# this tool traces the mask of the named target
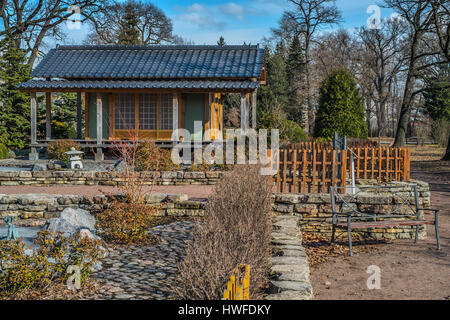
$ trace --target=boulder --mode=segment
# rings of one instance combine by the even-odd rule
[[[65,167],[67,165],[64,162],[60,161],[50,161],[47,165],[48,170],[59,170]]]
[[[10,150],[8,152],[8,158],[11,159],[15,159],[16,157],[16,155],[14,151]]]
[[[32,169],[33,172],[40,171],[47,171],[47,165],[45,164],[36,163],[36,165],[35,163]]]
[[[60,218],[56,218],[50,219],[49,224],[47,230],[54,233],[58,232],[62,232],[64,235],[69,236],[73,235],[82,229],[95,230],[95,219],[88,211],[81,209],[66,208],[61,214]]]

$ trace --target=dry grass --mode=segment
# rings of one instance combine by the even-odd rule
[[[411,159],[413,162],[422,161],[436,161],[441,160],[445,153],[446,149],[445,147],[441,147],[438,145],[426,145],[422,146],[412,145],[414,146],[409,145],[408,147],[411,151]]]
[[[250,299],[261,299],[268,277],[270,252],[271,216],[271,192],[270,177],[260,176],[259,167],[244,165],[237,166],[216,185],[214,195],[210,198],[205,210],[205,219],[198,223],[194,231],[194,239],[188,244],[185,261],[180,262],[176,293],[178,299],[208,300],[221,299],[224,289],[233,269],[241,264],[250,264],[251,270]]]

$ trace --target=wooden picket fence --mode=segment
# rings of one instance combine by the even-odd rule
[[[328,142],[306,141],[308,142],[302,142],[290,144],[285,148],[288,149],[307,150],[318,149],[316,150],[329,149],[333,149],[333,145],[332,141]],[[347,146],[350,148],[378,148],[378,142],[370,140],[353,138],[349,138],[347,141]]]
[[[347,150],[333,150],[328,148],[322,149],[318,147],[313,147],[309,149],[279,149],[279,165],[277,174],[274,180],[277,192],[282,193],[329,193],[332,186],[338,187],[341,192],[345,193],[347,182],[350,176],[351,165],[350,158],[351,152],[355,154],[354,159],[355,179],[376,179],[381,182],[398,181],[410,181],[410,150],[406,148],[350,148],[351,151]]]
[[[228,281],[226,289],[223,296],[224,300],[249,300],[250,292],[250,265],[242,265],[238,268],[235,268],[232,275],[230,276],[230,280]]]
[[[341,150],[319,149],[314,148],[309,150],[305,149],[279,149],[279,168],[276,177],[276,186],[277,192],[284,193],[330,193],[330,187],[337,186],[345,188],[346,182],[347,150]]]
[[[411,150],[407,148],[350,148],[355,155],[354,159],[355,167],[355,179],[375,179],[380,182],[401,181],[410,181],[410,164]]]

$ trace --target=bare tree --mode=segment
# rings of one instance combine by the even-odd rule
[[[137,27],[140,37],[140,43],[144,45],[151,44],[156,44],[181,41],[179,37],[173,37],[172,32],[173,26],[171,21],[164,13],[164,12],[148,1],[134,0],[129,0],[125,2],[119,2],[115,0],[107,6],[106,10],[97,12],[91,20],[93,29],[88,38],[87,42],[98,44],[117,44],[118,42],[121,24],[126,14],[126,10],[127,6],[131,6],[139,19]]]
[[[435,31],[434,26],[434,14],[432,4],[433,0],[384,0],[386,6],[396,10],[404,20],[408,23],[409,29],[409,37],[410,41],[407,55],[408,61],[407,73],[403,98],[397,129],[394,146],[403,146],[405,142],[408,125],[410,118],[411,111],[417,95],[421,93],[424,89],[416,89],[417,80],[420,79],[421,73],[431,67],[442,62],[434,60],[439,53],[428,46],[425,40],[427,35]]]
[[[448,1],[442,0],[437,0],[432,2],[434,20],[438,42],[442,55],[449,64],[450,62],[450,6]],[[443,160],[450,160],[450,131],[449,133],[449,137],[445,155],[444,154]]]
[[[79,8],[82,22],[88,20],[95,13],[99,11],[103,8],[103,1],[97,0],[73,0],[69,1],[63,0],[2,0],[1,7],[1,22],[4,28],[0,33],[0,37],[9,32],[14,36],[17,47],[25,49],[29,56],[28,64],[32,68],[44,39],[49,36],[59,39],[63,39],[63,34],[61,30],[61,24],[67,21]]]
[[[305,131],[309,133],[310,125],[313,119],[310,119],[313,114],[313,101],[311,92],[310,79],[311,52],[312,44],[317,33],[320,29],[327,25],[339,23],[341,20],[341,14],[335,4],[335,0],[287,0],[294,5],[293,9],[284,13],[283,19],[285,27],[298,33],[303,36],[305,65],[305,80],[307,91],[307,105],[302,107],[302,126]]]
[[[437,36],[439,45],[441,49],[443,55],[448,62],[450,62],[450,5],[448,0],[436,0],[432,1],[432,5],[434,18],[434,22]]]
[[[360,77],[367,80],[365,84],[373,87],[374,91],[370,93],[376,108],[377,128],[379,137],[384,136],[388,124],[386,120],[387,115],[386,108],[391,95],[392,86],[397,74],[401,71],[404,64],[405,41],[406,27],[402,19],[395,18],[385,21],[379,29],[369,29],[365,27],[360,28],[358,33],[363,45],[363,53],[360,55],[361,65],[365,67],[360,71]]]

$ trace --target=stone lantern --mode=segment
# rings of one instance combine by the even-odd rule
[[[64,153],[67,154],[69,157],[69,162],[68,164],[69,168],[73,170],[78,169],[80,170],[83,169],[83,164],[80,156],[85,153],[81,151],[78,151],[74,148],[72,147],[70,151]]]

